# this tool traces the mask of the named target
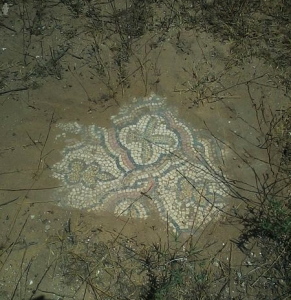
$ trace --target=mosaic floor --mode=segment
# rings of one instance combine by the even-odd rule
[[[134,99],[131,105],[122,108],[118,114],[112,117],[112,129],[101,128],[95,125],[85,126],[75,123],[61,124],[57,126],[63,130],[62,137],[66,138],[68,134],[74,134],[79,138],[79,142],[66,146],[62,153],[63,157],[61,161],[53,166],[53,176],[61,181],[61,186],[57,196],[61,205],[94,211],[110,211],[119,216],[147,219],[152,213],[156,213],[174,229],[180,232],[189,232],[193,229],[211,220],[225,204],[225,192],[217,177],[219,172],[218,167],[223,155],[222,151],[215,140],[203,130],[194,130],[178,119],[175,112],[170,112],[165,100],[153,94],[150,98]]]

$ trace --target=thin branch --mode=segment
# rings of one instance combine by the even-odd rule
[[[12,189],[4,188],[0,188],[0,191],[19,192],[17,191],[36,191],[47,190],[54,189],[62,187],[63,186],[52,186],[54,187],[50,187],[36,188],[28,188]],[[16,200],[15,198],[13,201]]]
[[[15,92],[19,91],[28,90],[28,87],[19,87],[21,88],[10,89],[12,90],[4,91],[0,92],[0,95],[3,95],[8,93]]]

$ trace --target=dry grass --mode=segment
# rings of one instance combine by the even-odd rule
[[[42,294],[56,299],[205,299],[288,299],[291,293],[291,263],[290,176],[291,143],[290,138],[290,109],[275,115],[268,123],[269,128],[265,134],[265,142],[262,146],[274,152],[274,144],[282,155],[281,161],[269,162],[273,175],[255,186],[253,197],[247,199],[238,186],[229,183],[233,195],[248,203],[243,211],[233,213],[229,223],[239,223],[242,233],[231,243],[221,246],[200,243],[191,237],[185,240],[170,238],[164,240],[157,236],[156,241],[146,246],[133,238],[129,238],[120,232],[104,236],[101,230],[94,231],[89,240],[78,226],[72,228],[66,223],[57,234],[51,235],[46,242],[49,251],[44,254],[43,260],[52,255],[55,259],[46,261],[44,272],[35,278],[38,282],[34,290],[29,289],[29,275],[34,265],[33,255],[28,259],[29,245],[21,241],[21,233],[26,225],[26,221],[14,241],[4,238],[0,248],[1,272],[5,272],[4,267],[7,260],[21,253],[20,273],[11,293],[0,292],[0,299],[31,299]],[[196,28],[212,32],[221,39],[232,42],[232,60],[239,63],[251,56],[257,56],[274,65],[287,91],[290,87],[291,1],[277,0],[220,0],[214,1],[166,0],[156,1],[152,0],[112,1],[35,1],[19,1],[16,30],[22,33],[17,49],[22,55],[22,62],[8,61],[0,67],[0,95],[22,90],[35,89],[45,82],[45,78],[50,76],[62,80],[65,71],[74,74],[75,70],[68,68],[67,63],[76,60],[87,66],[92,74],[107,86],[109,92],[103,97],[106,101],[115,96],[117,89],[124,89],[130,84],[127,66],[129,59],[134,56],[132,49],[141,36],[149,34],[155,37],[150,42],[152,50],[164,39],[171,28],[191,29]],[[197,82],[187,87],[187,91],[198,93],[197,106],[209,96],[209,79],[194,76]],[[45,283],[55,277],[66,287],[64,293],[45,290]],[[91,41],[84,48],[79,49],[78,36],[84,35]],[[233,260],[235,245],[243,252],[243,259]],[[110,59],[102,47],[104,40],[110,44]],[[55,20],[54,16],[58,11],[65,16],[62,21]],[[51,46],[52,35],[59,37],[59,44]],[[143,70],[145,64],[139,60],[139,70]],[[95,106],[96,100],[87,94],[89,100]],[[26,67],[22,73],[18,73],[19,65]],[[53,21],[59,23],[54,27],[49,26]],[[0,26],[11,32],[3,22]],[[214,247],[211,255],[204,254]],[[259,178],[263,176],[254,173],[254,177]]]

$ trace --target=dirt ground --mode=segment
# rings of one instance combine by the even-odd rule
[[[204,130],[224,145],[226,152],[221,169],[230,182],[239,182],[244,188],[243,195],[251,195],[256,181],[273,172],[269,162],[280,158],[275,148],[270,152],[264,146],[272,118],[276,113],[288,109],[290,94],[281,81],[280,72],[262,58],[249,56],[239,60],[232,52],[233,42],[216,36],[201,27],[189,28],[178,18],[171,22],[171,7],[152,2],[136,6],[126,1],[53,1],[3,1],[0,19],[0,227],[0,299],[171,299],[140,296],[143,283],[148,280],[139,263],[150,245],[158,245],[179,254],[190,242],[211,268],[227,271],[228,284],[218,280],[213,283],[211,293],[221,290],[220,298],[194,298],[199,299],[251,299],[262,287],[253,279],[253,290],[246,290],[243,283],[238,284],[238,277],[254,268],[246,266],[248,258],[233,242],[240,233],[241,225],[229,222],[228,213],[245,208],[245,202],[230,196],[226,197],[227,206],[219,219],[211,222],[202,230],[178,238],[156,214],[145,221],[132,218],[119,217],[109,212],[96,213],[57,205],[55,193],[62,183],[52,176],[52,166],[62,159],[62,151],[69,141],[60,137],[62,131],[56,124],[74,122],[87,126],[92,125],[107,128],[111,126],[110,117],[115,115],[135,97],[149,97],[152,93],[166,98],[170,110],[176,110],[180,119],[191,128]],[[208,276],[214,275],[216,271],[209,271]],[[130,248],[134,256],[125,252]],[[251,255],[261,255],[254,250]]]

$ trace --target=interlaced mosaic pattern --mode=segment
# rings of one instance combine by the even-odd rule
[[[83,126],[77,123],[62,124],[58,125],[64,132],[75,134],[79,137],[80,141],[66,147],[63,151],[63,157],[61,161],[53,166],[53,176],[62,182],[62,186],[58,192],[59,204],[92,211],[110,211],[119,216],[147,219],[152,213],[156,213],[174,229],[180,232],[188,232],[213,218],[223,207],[225,194],[223,186],[219,180],[218,165],[223,155],[222,151],[215,140],[203,130],[193,130],[177,118],[175,113],[169,111],[164,99],[155,95],[146,98],[133,100],[132,104],[121,109],[118,115],[112,117],[112,129],[101,128],[95,125]]]

